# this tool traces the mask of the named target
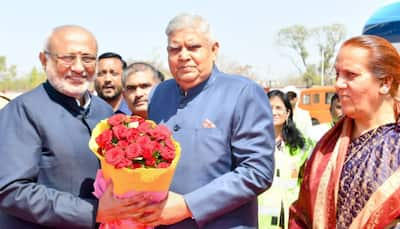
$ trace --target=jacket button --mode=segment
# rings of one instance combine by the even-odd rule
[[[180,128],[180,126],[176,124],[173,128],[174,131],[178,131]]]

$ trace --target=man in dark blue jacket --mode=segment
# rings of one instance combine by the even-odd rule
[[[275,141],[272,115],[267,96],[261,87],[249,79],[236,75],[229,75],[219,71],[215,65],[219,45],[212,35],[207,22],[199,16],[182,14],[171,20],[166,30],[168,38],[168,59],[170,70],[174,78],[163,82],[154,89],[149,106],[149,118],[170,127],[176,140],[182,145],[182,156],[177,166],[168,197],[160,217],[156,219],[146,218],[138,219],[164,229],[189,229],[193,228],[216,229],[241,228],[252,229],[257,228],[257,195],[265,191],[272,183],[274,167],[274,149]]]
[[[113,114],[111,107],[99,98],[88,93],[89,84],[93,81],[96,67],[97,43],[93,35],[84,28],[77,26],[62,26],[54,29],[49,37],[43,50],[40,54],[40,60],[47,75],[47,81],[31,91],[16,98],[0,111],[0,140],[0,160],[2,164],[0,168],[0,228],[94,228],[98,201],[92,197],[93,182],[99,163],[95,156],[88,148],[88,143],[92,130],[97,123]]]

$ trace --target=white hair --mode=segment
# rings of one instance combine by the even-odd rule
[[[210,42],[215,42],[215,40],[212,34],[209,23],[202,17],[198,15],[195,15],[184,13],[176,16],[172,19],[169,22],[165,31],[166,35],[169,36],[174,32],[180,30],[190,28],[194,29],[199,32],[203,34],[207,37]]]

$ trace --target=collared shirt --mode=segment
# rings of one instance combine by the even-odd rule
[[[124,98],[122,98],[119,108],[113,113],[117,114],[120,113],[128,115],[132,114],[131,110],[129,108],[127,103]]]
[[[181,144],[182,152],[172,183],[171,190],[184,195],[185,200],[198,225],[208,225],[204,228],[222,228],[217,222],[229,222],[230,227],[245,225],[249,228],[257,228],[257,222],[257,203],[256,196],[269,187],[272,181],[274,166],[273,154],[275,141],[272,117],[268,99],[263,89],[247,78],[229,75],[219,72],[215,67],[210,77],[205,81],[185,92],[181,90],[174,79],[165,81],[157,86],[152,93],[149,106],[149,118],[157,122],[167,125],[172,131],[175,139]],[[175,225],[168,226],[162,228],[196,228],[194,222],[185,221]]]
[[[79,107],[82,107],[83,109],[87,109],[89,106],[91,101],[91,97],[88,91],[86,91],[83,96],[84,98],[85,104],[84,102],[83,106],[81,106],[80,102],[77,98],[76,101]]]

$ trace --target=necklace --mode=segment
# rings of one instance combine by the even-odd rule
[[[355,156],[357,155],[360,150],[364,147],[373,136],[375,136],[375,134],[379,128],[378,126],[371,131],[369,131],[366,133],[367,135],[363,141],[361,142],[357,148],[352,149],[346,153],[346,158],[344,162],[344,164],[345,164]]]

